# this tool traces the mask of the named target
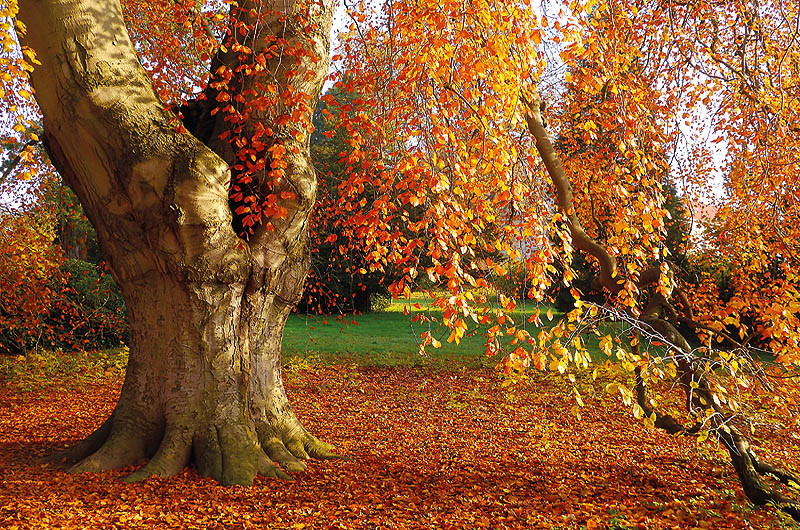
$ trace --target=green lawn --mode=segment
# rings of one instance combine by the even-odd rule
[[[354,362],[361,365],[424,365],[455,364],[461,366],[476,366],[494,361],[485,357],[485,333],[489,326],[480,326],[469,320],[470,330],[459,344],[446,342],[450,331],[439,327],[442,311],[428,308],[429,300],[420,295],[415,295],[410,299],[396,300],[384,311],[361,315],[312,315],[292,314],[287,323],[284,338],[284,356],[289,359],[293,357],[316,357],[327,362],[334,361]],[[441,348],[428,347],[425,355],[420,355],[418,341],[428,328],[442,344]],[[520,306],[511,316],[519,326],[528,319],[534,306],[528,303],[525,312]],[[413,317],[423,315],[434,318],[435,322],[412,322]],[[554,322],[562,315],[554,313]],[[408,308],[410,315],[404,314],[404,307]],[[535,325],[526,323],[529,330]]]

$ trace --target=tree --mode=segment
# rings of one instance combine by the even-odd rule
[[[52,246],[54,223],[49,211],[43,208],[38,208],[31,211],[4,215],[0,222],[0,299],[0,353],[24,354],[29,348],[51,344],[56,339],[52,328],[45,323],[64,283],[64,279],[59,269],[61,262],[61,250]]]
[[[360,95],[341,125],[350,139],[340,211],[346,228],[359,236],[372,267],[399,267],[403,276],[390,287],[395,296],[406,294],[421,274],[448,291],[436,299],[453,342],[461,340],[469,319],[490,325],[487,354],[500,352],[500,334],[514,337],[504,369],[519,374],[532,367],[570,374],[590,361],[581,332],[600,333],[600,349],[615,363],[620,380],[606,387],[641,421],[672,433],[710,437],[727,449],[747,496],[756,504],[773,503],[800,519],[799,504],[764,479],[769,476],[788,486],[800,482],[792,473],[757,459],[741,426],[742,412],[734,387],[742,381],[763,381],[768,392],[776,385],[750,356],[748,335],[770,336],[770,349],[787,372],[798,365],[800,295],[797,260],[797,124],[800,53],[793,23],[800,13],[778,1],[720,3],[629,0],[573,1],[556,17],[538,11],[528,2],[387,0],[379,13],[352,12],[352,29],[342,46],[342,91]],[[307,229],[317,184],[308,150],[311,117],[327,67],[332,3],[247,1],[217,13],[213,5],[125,2],[125,13],[113,0],[26,0],[20,4],[21,72],[30,70],[51,159],[81,200],[124,295],[131,321],[131,358],[119,403],[106,424],[66,456],[81,458],[75,471],[120,467],[150,457],[130,479],[177,473],[193,455],[201,472],[227,483],[248,483],[256,473],[274,476],[302,468],[301,456],[330,457],[330,448],[307,433],[290,410],[280,377],[280,341],[286,316],[297,299],[308,268]],[[706,112],[717,104],[710,128],[729,153],[724,252],[740,260],[743,279],[782,256],[766,288],[744,281],[733,305],[709,310],[692,302],[677,283],[665,250],[664,165],[666,148],[677,140],[674,121]],[[578,300],[566,319],[536,335],[510,317],[515,300],[499,295],[499,308],[485,294],[493,274],[505,272],[492,256],[516,253],[521,232],[530,297],[541,301],[555,282],[573,285],[572,256],[580,251],[597,271],[590,287],[603,297],[596,304]],[[574,81],[585,95],[581,141],[602,144],[590,163],[560,159],[551,130],[565,137],[572,115],[547,112],[545,101],[557,106],[564,82]],[[706,148],[700,146],[685,182],[699,188],[712,177]],[[764,313],[762,328],[747,330],[736,312],[745,306]],[[567,69],[564,75],[547,68],[554,42]],[[693,347],[675,326],[681,322],[697,332],[701,347]],[[592,230],[586,221],[597,201],[604,206]],[[767,219],[751,224],[754,206],[771,212]],[[741,325],[739,339],[724,331],[730,325]],[[373,201],[361,200],[365,188],[375,190]],[[428,332],[421,347],[438,345]],[[171,101],[181,123],[161,101]],[[575,384],[576,412],[583,402]]]
[[[2,229],[4,249],[0,263],[1,290],[0,352],[26,354],[31,350],[46,348],[91,348],[117,346],[126,332],[124,304],[113,280],[105,273],[94,232],[75,197],[52,170],[40,142],[32,139],[26,143],[14,142],[6,146],[2,182],[3,195],[8,204],[4,205],[0,225]],[[42,131],[38,128],[29,128],[26,132],[34,137]],[[88,263],[79,258],[95,260]]]
[[[86,217],[81,206],[73,192],[61,180],[57,178],[44,187],[42,201],[44,205],[56,213],[56,236],[55,241],[69,258],[82,260],[97,264],[102,261],[102,255],[98,246],[96,233]]]
[[[192,118],[185,121],[192,134],[177,129],[174,114],[166,109],[138,59],[119,3],[87,1],[76,3],[21,1],[17,29],[24,50],[37,54],[31,80],[44,120],[44,139],[53,164],[79,197],[127,304],[131,330],[131,353],[125,384],[113,414],[96,432],[65,454],[76,460],[75,472],[117,468],[149,458],[148,464],[131,476],[131,481],[153,475],[170,476],[184,467],[192,454],[201,472],[227,484],[251,482],[255,475],[285,476],[275,461],[289,471],[304,468],[299,458],[330,456],[330,448],[304,431],[288,403],[281,379],[280,346],[285,319],[299,295],[308,267],[306,228],[317,184],[309,158],[308,138],[311,113],[326,73],[332,3],[247,3],[231,6],[225,38],[213,58],[213,74],[202,97],[194,101]],[[189,23],[202,17],[191,8],[181,19]],[[227,182],[234,181],[230,201],[237,206],[232,217]],[[235,225],[248,239],[239,238]]]
[[[366,312],[373,309],[373,300],[388,299],[388,286],[396,279],[390,273],[366,270],[367,262],[356,236],[342,227],[339,205],[342,198],[339,192],[340,184],[347,179],[344,162],[349,150],[345,131],[337,126],[337,113],[350,110],[355,95],[343,92],[334,86],[318,103],[313,116],[314,131],[311,137],[311,156],[319,179],[318,194],[312,219],[311,232],[312,236],[311,269],[305,285],[303,296],[298,306],[298,311],[325,313],[340,311],[357,311]],[[364,190],[364,200],[372,201],[369,190]],[[335,102],[330,105],[326,100]]]
[[[438,301],[455,342],[464,334],[467,316],[491,325],[487,354],[498,352],[500,334],[514,337],[505,370],[522,374],[529,366],[567,373],[590,362],[581,332],[601,334],[600,347],[609,358],[619,361],[620,382],[606,387],[647,424],[674,433],[711,437],[727,450],[746,493],[755,504],[774,503],[798,519],[800,508],[769,477],[784,485],[798,484],[795,475],[758,459],[741,427],[744,407],[734,395],[737,383],[749,379],[772,393],[791,425],[796,421],[789,405],[794,398],[781,392],[755,359],[750,339],[759,335],[773,337],[769,349],[792,378],[796,365],[797,279],[785,257],[794,254],[797,232],[787,223],[798,215],[789,198],[798,190],[789,145],[796,145],[797,86],[783,71],[784,60],[799,56],[793,28],[797,11],[772,3],[742,3],[730,11],[711,2],[574,2],[554,17],[539,13],[526,2],[496,6],[481,2],[465,4],[389,1],[381,16],[359,19],[357,37],[344,45],[352,83],[376,119],[351,121],[362,142],[361,158],[376,166],[388,152],[396,164],[391,186],[413,191],[396,196],[403,203],[426,202],[428,214],[418,230],[426,236],[394,241],[391,211],[353,209],[352,219],[370,219],[370,240],[394,242],[388,255],[405,255],[425,244],[434,264],[424,272],[450,288]],[[709,126],[714,145],[728,143],[730,160],[724,253],[736,256],[741,289],[725,309],[687,298],[668,259],[664,178],[681,181],[685,190],[706,189],[714,173],[709,145],[698,140],[681,172],[666,171],[667,150],[684,136],[674,122],[712,115]],[[531,298],[541,300],[555,281],[570,286],[576,276],[571,266],[576,251],[586,256],[595,272],[590,288],[602,296],[600,303],[578,300],[566,319],[534,336],[506,313],[515,307],[514,299],[500,297],[501,307],[486,312],[487,299],[468,286],[487,287],[486,277],[468,263],[478,241],[508,250],[508,237],[489,237],[484,227],[509,210],[522,221],[506,224],[506,231],[521,232],[529,247],[525,261]],[[584,156],[563,160],[552,137],[575,138],[579,127],[581,144],[593,146]],[[381,135],[387,122],[405,117],[393,131],[407,140],[398,151]],[[370,49],[403,50],[386,62],[362,59]],[[759,312],[766,323],[749,328],[740,316],[745,310]],[[664,391],[663,380],[671,380],[684,392],[681,400]],[[563,99],[564,84],[575,83],[575,108]],[[547,58],[557,52],[566,69],[548,70]],[[681,324],[697,334],[695,348],[677,328]],[[768,221],[754,222],[756,207],[769,212]],[[564,101],[564,112],[548,112],[545,108]],[[578,411],[583,401],[572,374]],[[738,327],[738,339],[724,330],[727,324]],[[533,311],[531,322],[539,322],[539,310]]]

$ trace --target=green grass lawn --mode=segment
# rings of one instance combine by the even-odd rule
[[[485,337],[488,326],[476,324],[469,319],[470,329],[459,344],[446,342],[450,331],[440,327],[441,310],[429,308],[430,299],[426,299],[420,294],[416,294],[410,299],[394,300],[386,310],[362,315],[312,315],[292,314],[287,323],[284,336],[284,356],[288,359],[314,357],[326,362],[338,361],[353,362],[362,365],[437,365],[476,366],[495,362],[485,356]],[[425,355],[419,355],[419,343],[422,333],[429,329],[442,344],[441,348],[428,347]],[[519,326],[530,316],[534,306],[528,302],[525,312],[521,306],[510,315]],[[412,322],[413,317],[423,315],[434,318],[434,322]],[[554,313],[554,322],[562,316],[558,313]],[[526,323],[527,329],[535,328],[534,324]],[[408,307],[409,315],[404,314],[404,307]]]
[[[486,325],[479,325],[468,319],[469,330],[459,344],[445,341],[451,331],[440,326],[441,310],[429,308],[430,299],[416,293],[411,299],[395,300],[383,311],[359,315],[315,315],[291,314],[286,325],[283,344],[284,362],[289,364],[313,361],[324,364],[351,363],[363,366],[423,366],[441,369],[454,369],[495,366],[499,359],[485,357]],[[15,380],[27,388],[33,389],[50,380],[78,378],[94,379],[106,372],[123,371],[127,363],[128,349],[124,347],[105,350],[82,352],[78,355],[60,350],[33,352],[24,359],[0,356],[0,380]],[[529,301],[523,310],[522,303],[510,316],[518,326],[524,325],[534,337],[537,333],[537,326],[526,321],[536,308]],[[429,345],[423,355],[418,352],[423,333],[429,330],[441,343],[440,349]],[[595,358],[604,359],[597,346],[598,338],[590,335],[583,338]],[[546,319],[547,305],[541,308],[543,325],[553,326],[564,314],[553,310],[552,322]],[[431,322],[411,321],[417,316],[427,316]],[[505,347],[510,346],[511,337],[503,337],[501,341]]]

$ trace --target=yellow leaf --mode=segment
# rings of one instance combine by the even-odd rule
[[[583,407],[584,405],[584,400],[583,402],[582,397],[576,388],[575,392],[575,396],[578,406]]]
[[[610,335],[606,335],[599,341],[599,346],[602,352],[606,355],[610,357],[612,353],[612,339]]]

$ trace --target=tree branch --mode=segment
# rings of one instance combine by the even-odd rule
[[[656,336],[663,337],[678,353],[676,363],[681,386],[686,394],[686,408],[696,418],[701,411],[710,411],[710,417],[688,428],[670,415],[660,413],[651,404],[640,366],[635,369],[637,403],[648,417],[655,417],[655,426],[673,434],[698,434],[709,423],[716,439],[726,447],[746,495],[756,505],[772,503],[795,519],[800,521],[800,503],[780,493],[763,482],[760,477],[770,475],[785,484],[800,484],[795,476],[770,464],[760,463],[755,457],[745,436],[729,423],[735,414],[725,411],[710,389],[705,372],[698,372],[691,346],[685,338],[667,319],[675,319],[696,323],[695,329],[703,327],[692,318],[688,297],[671,285],[666,293],[658,292],[652,295],[640,316],[628,315],[634,322],[646,325]],[[542,113],[544,105],[539,95],[535,93],[529,98],[522,94],[522,99],[528,110],[526,117],[527,124],[546,169],[556,190],[558,205],[567,217],[571,234],[576,248],[595,257],[600,263],[599,283],[615,295],[622,290],[621,280],[617,274],[615,258],[600,244],[585,233],[575,211],[571,186],[545,125]],[[661,274],[660,267],[650,267],[639,276],[638,286],[644,286],[657,282]],[[675,295],[683,308],[683,318],[678,313],[668,299]],[[633,347],[638,351],[638,344]]]
[[[622,289],[622,283],[617,275],[617,266],[616,259],[601,245],[586,234],[577,216],[573,202],[574,197],[570,182],[564,170],[559,157],[555,150],[551,139],[544,126],[543,112],[543,102],[538,94],[534,94],[533,98],[529,99],[525,95],[521,96],[523,102],[528,109],[526,116],[528,128],[534,138],[536,146],[556,190],[557,201],[567,218],[571,235],[576,248],[595,257],[600,262],[600,273],[599,278],[602,286],[615,294],[619,293]]]
[[[28,140],[19,150],[12,160],[10,161],[8,166],[0,177],[0,187],[4,184],[6,180],[11,174],[16,167],[21,161],[24,150],[35,145],[40,142],[32,140]]]

